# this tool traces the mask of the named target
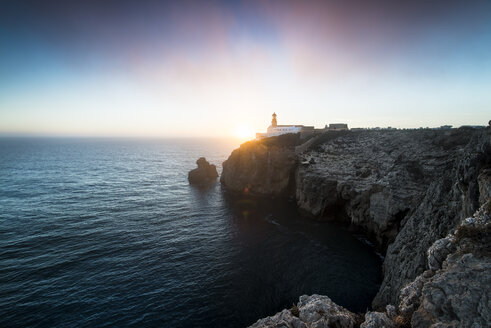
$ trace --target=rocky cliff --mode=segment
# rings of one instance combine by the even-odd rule
[[[299,146],[300,142],[278,145],[275,140],[248,143],[235,151],[225,163],[221,181],[224,188],[240,192],[244,185],[248,191],[262,195],[282,195],[295,197],[299,207],[319,219],[341,219],[362,230],[375,241],[386,254],[383,267],[384,277],[380,290],[373,302],[374,309],[382,310],[389,304],[394,304],[401,322],[412,322],[416,327],[442,322],[459,326],[466,314],[478,317],[476,325],[489,322],[490,295],[489,284],[482,283],[489,280],[489,240],[482,238],[465,242],[466,238],[441,239],[457,233],[455,229],[464,224],[463,220],[475,214],[481,223],[490,221],[485,208],[490,196],[490,167],[491,160],[490,129],[454,129],[448,130],[365,131],[340,133],[327,133],[309,141],[308,146]],[[459,302],[479,307],[479,311],[457,310]],[[482,236],[487,234],[487,222],[477,228]],[[466,244],[475,243],[478,250],[461,246],[462,239]],[[446,288],[448,293],[438,296],[436,292]],[[459,287],[453,287],[456,281],[461,281]],[[462,293],[469,294],[466,300]],[[483,296],[481,301],[474,299]]]
[[[295,177],[295,171],[297,160],[295,153],[295,146],[300,143],[300,138],[296,135],[284,135],[278,137],[270,138],[258,141],[252,141],[242,144],[239,149],[234,150],[228,159],[223,164],[223,171],[220,180],[223,186],[228,190],[234,192],[244,192],[264,196],[273,196],[286,197],[294,195]]]

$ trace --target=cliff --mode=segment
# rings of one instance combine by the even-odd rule
[[[429,263],[428,254],[436,242],[453,234],[463,221],[475,214],[482,223],[490,220],[485,209],[477,210],[489,200],[491,187],[489,166],[491,162],[490,129],[454,129],[449,130],[362,131],[341,133],[327,133],[309,141],[307,145],[292,144],[285,146],[275,145],[275,140],[249,143],[233,153],[225,164],[221,181],[224,188],[239,192],[243,185],[247,185],[247,191],[261,195],[287,195],[295,198],[299,207],[317,218],[344,220],[376,241],[386,256],[383,265],[384,277],[380,290],[373,302],[373,308],[381,310],[390,303],[394,305],[401,320],[413,321],[416,326],[429,326],[429,322],[441,322],[439,315],[452,306],[439,309],[442,302],[452,303],[454,299],[446,293],[436,302],[432,290],[452,285],[451,281],[464,277],[459,291],[455,290],[456,295],[473,284],[481,287],[481,293],[476,292],[476,297],[484,293],[483,299],[489,299],[489,285],[481,282],[489,280],[489,251],[451,253],[459,247],[455,242],[440,242],[452,248],[438,261],[443,267]],[[407,302],[407,285],[422,287],[417,294],[411,299],[410,306],[403,307]],[[473,313],[484,322],[489,321],[489,304],[483,301],[483,313]],[[464,315],[453,312],[447,317],[460,323]],[[489,241],[483,240],[479,249],[489,249]],[[487,232],[486,223],[478,228]],[[280,176],[287,179],[280,184]]]
[[[297,160],[295,153],[295,146],[300,143],[300,138],[296,135],[289,134],[257,141],[252,141],[242,144],[239,149],[234,150],[229,158],[223,164],[223,171],[220,180],[223,186],[228,190],[234,192],[246,192],[252,194],[263,196],[273,196],[286,197],[294,195],[295,177],[295,171]]]

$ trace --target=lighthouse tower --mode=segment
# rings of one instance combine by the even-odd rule
[[[271,125],[267,129],[267,133],[256,133],[256,138],[258,139],[277,136],[285,134],[292,134],[299,133],[303,131],[311,131],[313,134],[314,128],[313,126],[295,125],[278,125],[277,120],[277,114],[273,112],[272,116]]]

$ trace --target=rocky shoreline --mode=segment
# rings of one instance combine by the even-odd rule
[[[309,140],[303,140],[293,134],[244,143],[223,163],[222,186],[229,191],[268,197],[286,197],[295,200],[300,209],[320,220],[341,220],[362,231],[375,242],[385,257],[383,265],[384,279],[372,306],[377,312],[367,312],[363,318],[336,305],[327,297],[315,295],[301,297],[296,311],[285,310],[271,317],[257,321],[254,327],[378,327],[386,326],[441,327],[488,327],[491,323],[491,270],[489,233],[491,185],[491,130],[481,129],[366,131],[329,132]]]

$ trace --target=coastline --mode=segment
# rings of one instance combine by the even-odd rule
[[[300,209],[320,220],[330,219],[324,213],[338,213],[337,219],[362,232],[370,241],[374,240],[384,256],[384,281],[372,304],[376,312],[365,313],[365,325],[355,320],[343,323],[340,327],[360,326],[369,328],[368,322],[384,322],[399,326],[423,326],[440,323],[471,322],[482,325],[488,320],[489,306],[484,306],[484,313],[476,313],[476,309],[455,309],[445,302],[459,297],[457,289],[447,288],[448,295],[435,304],[429,300],[436,296],[429,286],[452,280],[453,269],[463,271],[463,285],[482,284],[475,279],[490,279],[489,273],[480,276],[474,272],[481,267],[490,267],[489,255],[475,250],[489,247],[488,237],[477,240],[454,238],[470,218],[479,223],[474,229],[480,233],[489,229],[490,165],[491,161],[490,128],[482,129],[455,129],[439,131],[429,130],[351,132],[320,137],[321,141],[312,142],[300,152],[294,150],[302,143],[288,135],[242,144],[223,164],[222,185],[225,189],[238,193],[245,192],[261,197],[281,196],[294,199]],[[320,320],[331,322],[340,312],[336,311],[312,320],[312,303],[331,309],[335,307],[330,300],[302,296],[299,305],[301,323],[309,327]],[[266,327],[282,322],[294,327],[295,315],[288,316],[284,311],[258,322],[253,327]],[[489,287],[485,288],[471,296],[471,303],[490,294]],[[462,269],[458,266],[470,256],[476,262]],[[475,244],[474,249],[462,245]]]

